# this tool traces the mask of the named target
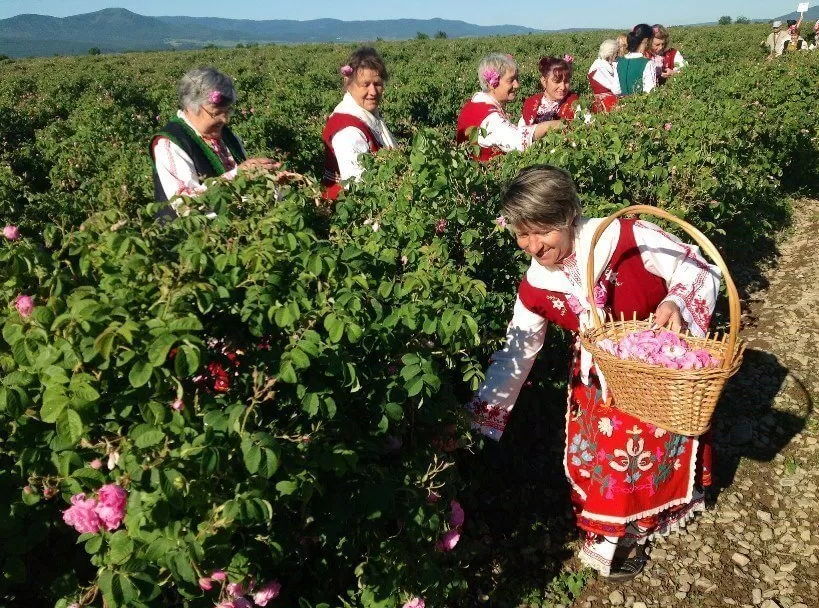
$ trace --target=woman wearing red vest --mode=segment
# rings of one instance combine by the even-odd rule
[[[621,92],[619,78],[617,72],[617,59],[619,55],[619,44],[615,39],[604,40],[600,47],[598,59],[595,60],[589,69],[588,76],[591,90],[594,95],[594,101],[592,105],[592,113],[610,112],[616,105]]]
[[[540,139],[550,128],[554,128],[552,123],[543,123],[536,125],[519,127],[512,123],[505,109],[507,103],[515,100],[519,88],[517,64],[510,54],[493,53],[483,58],[478,67],[478,78],[481,89],[463,107],[458,117],[456,139],[457,143],[468,142],[473,132],[478,131],[477,141],[480,151],[475,157],[478,161],[485,162],[496,156],[514,150],[523,151],[535,140]]]
[[[346,64],[341,69],[345,91],[343,99],[335,108],[326,123],[322,136],[325,148],[324,172],[322,181],[325,199],[335,200],[342,189],[341,182],[352,178],[358,179],[364,171],[358,159],[361,154],[375,153],[382,148],[394,148],[397,144],[382,118],[378,109],[382,98],[385,83],[388,79],[388,74],[383,60],[372,47],[361,47],[351,54]]]
[[[570,91],[573,68],[572,64],[573,58],[568,55],[561,59],[549,56],[543,57],[539,60],[538,68],[541,75],[540,81],[544,92],[529,96],[524,102],[519,126],[523,126],[551,122],[554,128],[562,127],[562,121],[570,121],[574,119],[576,111],[579,111],[579,97]]]
[[[653,37],[649,49],[649,57],[654,64],[657,74],[657,81],[658,85],[662,85],[671,77],[679,73],[682,68],[687,65],[681,53],[677,50],[673,48],[668,48],[670,35],[666,28],[658,23],[653,26]]]
[[[583,218],[576,188],[567,171],[546,165],[538,165],[522,170],[509,186],[503,198],[503,217],[515,234],[518,246],[532,257],[532,263],[521,282],[504,350],[494,353],[483,384],[469,407],[475,427],[493,440],[500,440],[518,395],[545,340],[549,321],[576,334],[593,324],[591,315],[610,313],[645,319],[654,312],[657,324],[678,332],[686,326],[695,336],[706,334],[720,283],[719,269],[706,263],[696,247],[685,244],[650,222],[623,218],[606,229],[595,247],[593,303],[589,303],[586,268],[592,236],[602,220]],[[648,561],[643,548],[647,541],[676,530],[703,508],[703,487],[710,484],[710,438],[678,435],[647,423],[618,409],[590,355],[575,339],[569,380],[564,469],[570,484],[577,524],[586,539],[578,552],[581,562],[617,582],[634,578]]]

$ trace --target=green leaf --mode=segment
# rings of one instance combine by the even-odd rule
[[[294,366],[298,369],[305,369],[310,367],[310,361],[308,356],[299,348],[295,348],[290,351],[290,355]]]
[[[295,481],[280,481],[275,486],[277,491],[283,496],[292,495],[298,488],[298,483]]]
[[[151,425],[145,424],[139,424],[130,431],[129,435],[137,447],[143,449],[151,447],[160,443],[165,439],[166,434],[160,429]]]
[[[285,360],[281,365],[279,370],[278,377],[281,381],[290,384],[295,384],[298,382],[298,378],[291,362]]]
[[[161,335],[155,339],[148,349],[148,360],[153,367],[158,367],[164,364],[168,354],[177,339],[175,335],[168,333]]]
[[[409,397],[415,396],[419,394],[423,388],[423,376],[415,376],[406,384],[405,388]]]
[[[400,421],[404,415],[404,411],[400,404],[393,403],[389,403],[384,406],[387,414],[392,420],[396,421]]]
[[[14,346],[18,342],[23,339],[24,334],[22,325],[8,322],[3,327],[2,334],[4,339],[10,346]]]
[[[129,372],[129,382],[134,388],[138,388],[146,384],[151,377],[154,370],[154,366],[147,362],[143,361],[137,361],[131,368]]]
[[[101,486],[105,482],[105,478],[102,472],[89,467],[85,467],[76,470],[71,473],[70,477],[74,479],[84,487],[95,489]]]
[[[64,391],[64,387],[60,386],[55,388],[50,387],[46,389],[43,398],[43,404],[40,411],[40,417],[43,422],[50,423],[55,423],[62,413],[68,406],[69,400]]]
[[[67,426],[69,439],[74,443],[78,442],[81,438],[83,434],[83,424],[79,414],[75,410],[68,409],[64,414],[66,419],[64,424]],[[62,417],[57,420],[62,420]]]
[[[324,318],[323,325],[328,332],[328,336],[331,342],[339,342],[344,332],[344,324],[335,314],[331,313]]]
[[[91,537],[85,544],[85,548],[86,552],[92,555],[98,553],[102,546],[103,538],[101,534],[96,534]]]
[[[252,443],[243,441],[241,447],[244,463],[249,473],[254,474],[258,472],[262,457],[262,451],[260,447]]]

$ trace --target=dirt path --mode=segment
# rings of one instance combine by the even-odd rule
[[[574,607],[623,606],[634,608],[720,607],[765,608],[819,608],[819,412],[819,293],[819,200],[795,202],[793,231],[782,243],[776,265],[763,273],[769,285],[749,297],[750,312],[743,335],[749,345],[742,370],[732,381],[719,405],[714,430],[717,487],[712,490],[712,507],[681,533],[654,544],[647,569],[631,583],[618,586],[594,580],[574,603]]]

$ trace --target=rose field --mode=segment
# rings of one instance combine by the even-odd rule
[[[565,407],[565,338],[555,329],[548,339],[564,346],[541,354],[503,442],[489,445],[471,432],[464,408],[505,332],[526,257],[497,221],[502,186],[523,166],[546,162],[568,169],[578,184],[586,216],[601,217],[628,204],[654,204],[700,227],[730,259],[752,265],[766,257],[774,233],[789,225],[791,196],[815,192],[819,177],[818,55],[810,52],[767,62],[760,47],[767,24],[671,29],[672,42],[691,63],[680,76],[650,95],[625,99],[617,111],[545,136],[528,150],[480,165],[453,143],[457,111],[476,88],[476,64],[489,51],[513,53],[521,68],[521,93],[535,93],[540,55],[571,53],[575,59],[574,89],[591,105],[585,71],[608,32],[374,43],[391,71],[381,110],[402,145],[366,160],[368,170],[331,211],[319,203],[323,121],[341,97],[338,68],[355,45],[303,45],[0,61],[0,220],[11,229],[0,241],[0,606],[212,606],[228,600],[247,606],[398,608],[419,597],[430,607],[568,605],[592,576],[570,559],[573,529],[559,449]],[[270,176],[213,183],[201,197],[217,217],[196,213],[165,224],[155,223],[149,138],[176,111],[176,81],[188,68],[210,64],[233,77],[239,98],[231,124],[252,154],[270,156],[304,177],[282,187]]]

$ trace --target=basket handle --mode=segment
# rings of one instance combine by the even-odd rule
[[[722,368],[727,370],[732,364],[733,355],[738,336],[741,312],[738,292],[729,272],[726,264],[716,248],[704,234],[692,225],[677,217],[657,207],[646,205],[635,205],[621,209],[604,219],[593,235],[590,248],[587,269],[587,285],[589,302],[594,302],[594,249],[602,234],[609,225],[616,219],[625,215],[648,214],[670,221],[681,227],[687,234],[693,238],[702,249],[718,266],[722,272],[728,293],[730,326],[726,353],[731,354],[723,358]],[[596,314],[591,314],[596,328],[602,327],[602,323]]]

